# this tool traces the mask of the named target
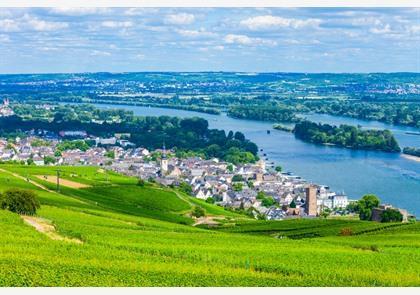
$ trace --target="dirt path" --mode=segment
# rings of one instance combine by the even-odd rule
[[[70,238],[62,236],[57,233],[55,228],[51,223],[51,222],[45,219],[37,217],[29,216],[21,216],[21,217],[25,222],[33,227],[39,232],[43,233],[53,240],[57,240],[69,242],[79,244],[84,243],[80,240],[75,238]]]
[[[220,224],[216,221],[215,221],[213,216],[205,216],[203,217],[197,218],[193,226],[196,226],[202,224],[208,225],[213,226]]]
[[[61,178],[60,179],[59,181],[60,185],[72,188],[76,188],[77,189],[82,188],[86,188],[91,186],[81,183],[76,182]],[[52,183],[56,184],[57,178],[56,176],[48,175],[35,175],[38,179],[46,181]]]
[[[0,168],[0,171],[3,172],[10,174],[15,177],[28,182],[37,187],[42,189],[43,190],[53,193],[55,192],[36,182],[28,178],[22,176],[16,173],[14,173],[10,171],[3,169]]]
[[[190,205],[193,206],[195,206],[195,204],[189,200],[187,199],[189,198],[187,198],[178,192],[179,191],[174,190],[174,194],[175,193],[177,197],[186,202]]]

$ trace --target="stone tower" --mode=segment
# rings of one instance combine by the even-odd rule
[[[306,186],[306,194],[305,213],[309,216],[316,216],[317,214],[317,196],[316,198],[317,193],[317,189],[315,186],[311,185],[310,184],[307,188]]]

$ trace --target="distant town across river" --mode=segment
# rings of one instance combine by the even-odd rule
[[[391,154],[382,152],[349,150],[341,148],[326,146],[319,146],[304,142],[298,139],[291,133],[273,129],[273,124],[269,122],[229,118],[226,114],[215,115],[175,109],[133,106],[105,104],[93,104],[99,108],[120,108],[133,111],[135,115],[148,116],[158,116],[201,117],[208,120],[210,128],[239,131],[244,133],[246,137],[256,143],[262,151],[260,156],[269,163],[279,164],[285,169],[312,182],[329,186],[335,191],[345,193],[352,199],[358,199],[365,194],[370,193],[376,194],[386,203],[391,203],[407,209],[416,215],[420,215],[420,163],[400,154]],[[392,131],[401,147],[409,146],[420,147],[420,138],[414,134],[419,132],[417,128],[391,125],[375,121],[367,121],[350,118],[319,114],[307,114],[303,116],[312,121],[338,125],[340,124],[357,125],[371,129],[388,129]]]

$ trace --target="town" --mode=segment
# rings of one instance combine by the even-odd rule
[[[98,166],[105,170],[109,170],[168,186],[179,186],[195,197],[228,208],[245,210],[256,217],[271,220],[277,220],[286,218],[309,217],[319,215],[326,210],[332,214],[342,215],[347,213],[345,209],[350,202],[346,195],[333,192],[326,186],[311,184],[300,177],[267,166],[263,159],[255,163],[235,165],[216,159],[204,159],[197,157],[177,158],[172,150],[166,150],[163,144],[162,149],[151,151],[141,147],[137,147],[129,141],[130,134],[117,134],[109,138],[101,138],[88,135],[85,131],[73,130],[62,131],[57,134],[43,130],[30,130],[24,138],[17,137],[13,140],[0,139],[0,159],[3,163],[8,162],[37,165]],[[90,147],[85,142],[91,142]]]

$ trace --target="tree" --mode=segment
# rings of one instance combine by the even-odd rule
[[[289,205],[290,208],[296,208],[296,204],[294,200],[293,199]]]
[[[232,164],[228,164],[227,167],[227,169],[229,172],[233,172],[234,169]]]
[[[379,198],[375,195],[373,194],[370,194],[363,196],[361,200],[358,201],[357,206],[360,220],[371,220],[372,216],[372,209],[378,206],[380,202]]]
[[[320,216],[326,219],[331,213],[331,210],[328,208],[326,208],[321,212]]]
[[[262,206],[266,207],[270,207],[274,205],[275,203],[274,199],[271,197],[267,197],[263,199],[261,205],[262,203]]]
[[[180,190],[187,194],[191,194],[192,192],[192,188],[190,184],[189,186],[189,184],[185,182],[181,182],[179,185]]]
[[[212,197],[208,197],[206,200],[207,203],[214,204],[215,203],[215,199]]]
[[[242,183],[234,183],[232,186],[233,190],[238,192],[241,191],[242,191],[243,187]]]
[[[266,192],[261,191],[257,193],[256,199],[262,200],[263,199],[267,197],[268,196],[264,193]]]
[[[56,161],[57,160],[53,157],[49,156],[45,156],[44,159],[44,163],[45,165],[54,164]]]
[[[281,172],[282,171],[282,167],[278,165],[278,166],[275,167],[275,171],[277,172]]]
[[[359,202],[352,202],[348,204],[346,208],[346,210],[347,210],[351,213],[357,213],[358,211],[358,205],[357,203]]]
[[[232,178],[232,182],[239,182],[243,181],[243,179],[242,175],[238,174],[234,175]]]
[[[381,218],[381,222],[400,222],[403,220],[403,216],[398,210],[390,208],[389,208],[382,212]]]
[[[194,207],[192,212],[192,216],[197,217],[197,218],[205,216],[205,212],[203,208],[199,207],[195,206],[197,207]]]
[[[27,215],[36,215],[36,210],[40,208],[40,204],[37,196],[33,191],[13,188],[6,191],[4,194],[0,195],[0,208],[4,210],[8,210],[15,213]]]
[[[115,152],[111,150],[112,151],[107,151],[105,154],[106,157],[113,159],[115,159]]]

